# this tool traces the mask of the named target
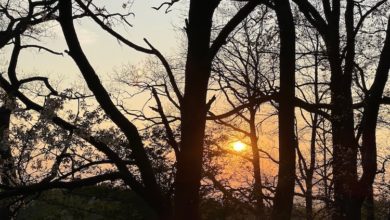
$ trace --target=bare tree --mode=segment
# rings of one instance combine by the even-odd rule
[[[325,43],[331,74],[331,103],[333,147],[333,176],[335,191],[335,204],[334,219],[359,219],[361,206],[375,177],[376,161],[375,139],[370,134],[375,134],[377,111],[381,102],[384,85],[386,84],[389,68],[382,55],[388,53],[388,47],[387,38],[383,43],[383,47],[376,71],[376,79],[381,78],[381,81],[374,80],[373,85],[364,99],[364,103],[370,102],[370,107],[366,106],[361,124],[362,129],[368,129],[360,148],[358,143],[360,135],[355,136],[355,128],[353,95],[351,90],[353,73],[357,62],[356,46],[359,44],[357,36],[361,32],[365,19],[387,2],[385,1],[370,2],[368,7],[363,4],[356,4],[352,1],[346,1],[345,6],[339,1],[322,1],[322,3],[305,1],[294,1],[309,22],[317,29]],[[357,158],[359,148],[361,149],[363,174],[360,179],[358,175]],[[366,128],[367,118],[369,116],[371,125]],[[322,10],[317,9],[321,4]],[[356,9],[361,13],[355,13]],[[342,29],[341,24],[345,26]]]
[[[280,33],[280,92],[278,117],[279,137],[279,160],[278,183],[275,194],[274,205],[272,213],[272,219],[290,219],[292,210],[295,182],[295,160],[296,138],[294,130],[294,121],[295,115],[294,111],[295,87],[295,26],[291,7],[288,0],[281,0],[279,1],[275,1],[275,10],[278,22]]]
[[[68,1],[53,1],[54,9],[58,9],[59,14],[57,18],[62,28],[69,49],[67,52],[79,68],[88,86],[102,109],[126,137],[129,143],[127,145],[131,152],[131,156],[139,172],[142,182],[138,181],[120,156],[108,146],[88,135],[83,137],[85,141],[90,143],[102,152],[115,164],[124,182],[145,199],[153,209],[157,212],[161,219],[182,219],[188,217],[192,219],[199,219],[199,193],[205,124],[207,111],[211,103],[206,103],[206,97],[211,68],[211,62],[228,35],[260,2],[256,1],[250,1],[242,7],[220,32],[213,42],[211,38],[211,34],[214,11],[221,1],[201,2],[190,1],[189,16],[186,26],[188,41],[188,47],[185,71],[185,86],[183,95],[176,89],[176,97],[181,107],[181,133],[180,150],[177,156],[177,172],[175,180],[175,204],[173,209],[157,182],[156,177],[138,131],[135,127],[113,103],[108,92],[101,83],[98,75],[90,64],[81,48],[72,19],[80,17],[73,10],[73,1]],[[83,15],[87,14],[105,30],[127,45],[139,51],[157,56],[167,70],[167,74],[171,77],[169,65],[159,51],[147,42],[150,48],[144,48],[134,44],[124,38],[112,29],[105,23],[110,16],[105,11],[98,8],[91,2],[77,1],[75,7],[80,7]],[[10,73],[10,84],[3,78],[1,82],[3,88],[9,93],[14,85],[19,83],[15,73]],[[37,105],[16,90],[14,95],[24,103],[38,111],[42,111],[42,106]],[[52,121],[66,130],[75,131],[77,127],[55,116]],[[172,85],[176,83],[173,77],[170,78]],[[45,187],[52,187],[55,183]],[[96,13],[90,11],[97,9]],[[8,192],[8,196],[14,194]]]
[[[257,218],[261,219],[266,216],[264,197],[263,193],[262,172],[260,160],[261,153],[264,151],[261,147],[259,142],[260,134],[258,130],[258,124],[260,120],[265,120],[257,115],[261,110],[261,105],[270,101],[277,91],[274,86],[276,77],[273,72],[274,68],[273,63],[276,63],[277,52],[273,51],[277,41],[277,32],[275,29],[275,20],[271,19],[272,15],[270,9],[266,7],[262,7],[247,18],[236,32],[230,37],[227,45],[223,47],[215,62],[213,69],[215,73],[215,80],[218,84],[215,90],[221,93],[224,98],[231,109],[228,114],[216,115],[212,112],[209,119],[214,119],[216,123],[223,125],[249,139],[249,144],[252,154],[250,161],[252,163],[254,180],[253,189]]]

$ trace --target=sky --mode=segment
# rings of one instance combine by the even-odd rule
[[[183,0],[175,4],[169,13],[165,13],[165,7],[158,11],[151,7],[160,5],[163,0],[135,0],[129,10],[136,15],[129,18],[129,22],[134,26],[130,28],[125,28],[119,25],[115,27],[123,36],[135,43],[147,47],[142,38],[147,38],[150,42],[166,56],[174,55],[180,51],[184,35],[181,30],[185,22],[187,1]],[[108,85],[110,75],[117,69],[124,65],[134,65],[141,64],[144,59],[151,55],[145,55],[130,48],[120,43],[114,38],[104,31],[88,18],[83,18],[75,22],[77,32],[83,48],[87,56],[104,83]],[[31,76],[50,76],[49,80],[55,84],[58,81],[69,83],[59,83],[65,87],[75,83],[83,83],[80,73],[73,61],[68,55],[58,56],[43,51],[38,52],[34,49],[23,50],[18,67],[19,76],[25,74]],[[59,24],[56,22],[52,22],[43,27],[48,30],[48,36],[41,38],[37,44],[46,46],[53,50],[62,52],[67,49]],[[97,0],[97,5],[105,5],[110,12],[123,12],[122,3],[128,0]],[[6,59],[10,56],[3,55]]]
[[[116,26],[115,30],[119,31],[123,36],[135,43],[147,47],[143,40],[144,37],[150,42],[166,56],[174,55],[180,51],[184,36],[180,29],[184,26],[184,20],[186,16],[186,2],[188,1],[183,0],[175,4],[170,13],[166,14],[164,9],[157,11],[151,7],[157,6],[164,0],[134,0],[133,4],[130,9],[136,15],[128,20],[134,27],[123,28],[122,26]],[[149,56],[136,51],[120,43],[114,38],[104,31],[88,18],[84,18],[75,22],[77,32],[83,48],[92,65],[98,73],[104,83],[109,83],[109,76],[117,69],[124,65],[134,65],[141,64],[144,59]],[[30,49],[22,52],[19,62],[18,69],[19,75],[50,76],[50,81],[54,82],[58,80],[67,82],[65,86],[74,83],[83,83],[79,71],[73,61],[68,55],[58,56],[43,51],[38,52],[34,49]],[[51,22],[44,27],[48,32],[48,36],[41,38],[37,44],[45,46],[53,50],[61,52],[67,49],[59,24],[56,22]],[[123,11],[121,5],[124,0],[99,0],[98,3],[106,6],[109,11],[114,12]],[[277,148],[271,148],[277,146],[277,135],[272,138],[262,140],[266,148],[276,154]],[[379,132],[379,139],[382,145],[388,145],[389,140],[383,132]],[[264,129],[272,129],[275,127],[266,125]],[[3,56],[8,59],[6,55]]]
[[[181,33],[180,28],[184,26],[185,11],[179,8],[183,8],[185,3],[181,2],[174,6],[172,11],[166,14],[164,10],[157,11],[151,7],[160,5],[161,0],[135,0],[129,10],[136,15],[129,17],[129,22],[134,26],[124,28],[123,25],[117,25],[115,29],[132,42],[147,47],[143,40],[145,37],[150,42],[166,56],[173,55],[178,49],[177,41],[183,36]],[[83,49],[95,69],[102,78],[111,74],[113,70],[129,64],[134,65],[138,64],[148,56],[117,42],[117,40],[101,29],[90,18],[83,18],[75,22],[76,30]],[[35,49],[28,49],[23,51],[19,60],[18,70],[20,74],[50,76],[50,79],[67,80],[71,82],[80,77],[77,67],[68,55],[58,56],[42,51],[39,52]],[[41,38],[37,44],[45,46],[55,51],[62,52],[67,49],[59,24],[56,22],[51,22],[44,27],[48,32],[47,37]],[[109,1],[100,0],[96,2],[100,5],[105,5],[110,12],[125,12],[121,6],[124,0]]]

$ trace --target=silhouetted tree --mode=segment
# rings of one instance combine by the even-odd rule
[[[353,73],[358,69],[358,55],[356,50],[359,45],[358,37],[362,32],[363,25],[368,17],[385,5],[386,1],[370,2],[368,6],[352,1],[346,1],[344,5],[339,1],[322,1],[322,3],[305,1],[294,1],[306,18],[320,34],[326,46],[326,51],[330,67],[331,77],[330,87],[331,91],[331,101],[333,156],[333,172],[335,204],[334,219],[360,219],[360,209],[363,202],[375,177],[376,169],[376,142],[371,134],[375,134],[379,106],[382,99],[383,89],[386,84],[389,66],[384,57],[388,52],[388,33],[384,42],[377,68],[374,82],[363,99],[364,111],[360,125],[360,131],[355,137],[355,125],[352,86]],[[358,173],[358,150],[361,150],[363,174],[360,179]],[[360,132],[367,133],[362,135],[362,145],[359,147]],[[361,13],[354,13],[357,9]]]

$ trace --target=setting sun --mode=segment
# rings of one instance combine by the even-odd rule
[[[237,141],[232,144],[234,150],[238,152],[245,150],[246,146],[243,142],[239,141]]]

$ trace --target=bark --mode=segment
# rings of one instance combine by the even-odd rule
[[[207,55],[209,54],[209,47],[213,13],[219,2],[215,0],[209,1],[190,1],[189,18],[187,28],[188,45],[185,72],[185,86],[183,100],[181,108],[181,141],[180,152],[177,158],[177,173],[175,179],[174,218],[178,220],[187,219],[200,219],[199,204],[199,192],[201,176],[203,151],[203,143],[205,132],[205,126],[207,109],[206,100],[207,91],[211,68],[211,61]]]
[[[291,219],[291,214],[293,203],[295,180],[295,155],[296,141],[294,131],[294,113],[295,81],[295,30],[292,12],[289,1],[287,0],[277,0],[275,3],[275,9],[280,31],[280,90],[279,111],[278,115],[279,119],[279,162],[278,181],[274,201],[274,205],[272,213],[272,219]]]
[[[371,186],[368,193],[365,204],[366,216],[366,220],[375,220],[375,215],[374,202],[373,187]]]

